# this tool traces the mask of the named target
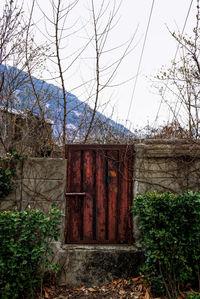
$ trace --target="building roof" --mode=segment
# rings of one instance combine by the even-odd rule
[[[5,112],[7,112],[11,114],[17,115],[21,115],[23,117],[21,118],[26,118],[28,116],[27,112],[15,109],[16,108],[7,108],[4,106],[0,106],[0,111]],[[49,124],[53,125],[54,123],[55,122],[50,119],[46,118],[45,117],[45,121]],[[35,116],[39,118],[39,116],[35,115]]]

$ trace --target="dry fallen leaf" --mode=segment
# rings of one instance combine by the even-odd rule
[[[81,290],[85,290],[85,287],[84,286],[81,286],[74,288],[74,290],[81,291]]]
[[[120,290],[119,293],[121,295],[126,294],[126,291],[122,290]]]
[[[125,279],[123,278],[115,280],[108,285],[100,286],[98,287],[94,286],[90,287],[82,286],[84,285],[71,288],[68,287],[63,284],[63,288],[59,288],[58,286],[51,286],[49,289],[49,285],[43,287],[43,299],[49,299],[53,298],[56,299],[60,298],[64,299],[71,298],[87,298],[87,296],[90,298],[107,298],[112,299],[110,298],[116,299],[114,298],[122,299],[126,298],[127,299],[150,299],[150,288],[147,292],[147,287],[140,276],[135,278],[131,278]],[[160,297],[155,299],[161,299]]]
[[[44,291],[44,296],[45,298],[49,298],[49,295],[45,289]]]
[[[96,292],[96,289],[92,288],[88,288],[87,290],[91,292]]]
[[[131,278],[131,280],[135,282],[141,279],[141,276],[135,278]]]
[[[148,290],[146,290],[145,297],[145,299],[150,299],[150,295]]]
[[[61,283],[57,285],[60,287],[66,287],[66,283]]]
[[[143,285],[141,284],[137,286],[137,290],[141,292],[143,289]]]

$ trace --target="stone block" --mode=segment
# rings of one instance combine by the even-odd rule
[[[200,155],[200,143],[198,142],[188,142],[185,140],[143,140],[143,142],[141,143],[135,144],[135,148],[136,156],[137,158],[142,157],[140,158],[149,157],[161,157],[165,158],[170,157],[189,156],[194,157],[199,157]]]
[[[24,179],[22,183],[22,197],[24,201],[28,201],[33,200],[31,201],[37,200],[44,201],[48,201],[52,202],[57,201],[63,201],[65,194],[65,182],[64,182],[60,180],[53,180],[33,179]]]
[[[173,158],[155,158],[151,157],[153,158],[145,158],[143,159],[139,158],[135,160],[134,167],[134,171],[145,171],[161,173],[172,173],[177,172],[177,163],[175,159]]]
[[[142,143],[140,144],[136,144],[135,147],[136,156],[137,158],[152,157],[171,157],[173,152],[172,147],[171,145],[165,144],[146,144]]]
[[[155,179],[157,178],[153,178],[151,179],[138,181],[137,192],[137,193],[142,194],[148,191],[151,192],[152,192],[155,190],[162,192],[170,191],[171,192],[183,192],[182,184],[181,186],[179,183],[179,182],[172,180],[174,179],[165,178]]]
[[[20,206],[20,202],[19,201],[9,200],[10,201],[6,200],[7,201],[1,200],[0,203],[0,211],[13,210],[16,208],[17,209],[19,209]]]
[[[96,286],[105,285],[118,278],[122,278],[135,277],[139,275],[138,270],[139,266],[143,260],[143,253],[135,248],[134,246],[122,246],[118,245],[114,246],[104,245],[64,245],[59,252],[59,257],[58,261],[61,269],[58,278],[58,283],[61,284],[63,283],[71,287],[74,286],[84,285],[88,286]]]
[[[67,160],[59,158],[30,158],[25,160],[24,161],[23,174],[23,178],[26,179],[38,179],[49,180],[47,179],[56,180],[66,180],[67,162]]]
[[[22,209],[26,210],[27,209],[36,209],[40,210],[46,214],[50,211],[52,204],[55,204],[58,209],[65,213],[65,202],[56,201],[52,202],[48,201],[29,201],[25,200],[27,201],[22,201]]]
[[[198,173],[192,173],[194,174],[190,174],[188,177],[187,182],[186,180],[187,184],[187,189],[189,189],[195,191],[199,191],[200,189],[200,174]]]
[[[200,163],[199,159],[193,159],[188,161],[183,159],[184,158],[165,158],[167,159],[159,158],[148,158],[150,159],[144,158],[146,159],[137,159],[134,166],[134,177],[138,179],[158,178],[172,178],[179,181],[180,181],[181,178],[183,181],[190,178],[191,177],[200,175]]]

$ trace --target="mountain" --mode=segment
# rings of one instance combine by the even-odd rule
[[[40,115],[41,108],[44,113],[45,118],[50,119],[53,123],[53,133],[55,137],[61,136],[62,129],[63,109],[62,89],[54,85],[33,77],[33,82],[36,94],[37,94],[39,99],[38,101],[35,95],[34,90],[27,73],[14,67],[0,65],[0,86],[3,86],[1,93],[3,96],[1,105],[9,104],[9,108],[13,108],[20,111],[31,110],[33,114]],[[88,104],[81,101],[74,95],[66,91],[67,107],[67,120],[66,131],[68,139],[68,142],[81,142],[87,131],[92,117],[93,111]],[[114,121],[97,111],[96,112],[90,135],[90,140],[98,142],[108,142],[113,136],[116,140],[120,138],[126,138],[132,135],[130,131],[122,125]]]

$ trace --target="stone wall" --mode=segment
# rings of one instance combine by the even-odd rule
[[[149,140],[138,143],[135,146],[134,176],[134,194],[139,193],[143,193],[147,191],[152,191],[154,190],[163,191],[182,192],[187,189],[196,190],[200,190],[200,142],[187,142],[183,140],[174,141],[156,140]]]
[[[195,190],[200,190],[200,142],[188,142],[184,140],[168,141],[170,140],[148,140],[136,143],[134,149],[135,149],[134,170],[134,197],[137,193],[142,194],[148,191],[152,191],[156,190],[161,191],[169,191],[177,193],[181,193],[188,189]],[[140,236],[140,232],[138,229],[138,225],[137,221],[133,216],[133,233],[136,246],[140,247],[138,240]]]
[[[163,140],[144,140],[141,142],[136,142],[134,146],[135,155],[133,168],[134,174],[134,195],[148,191],[158,190],[163,191],[182,192],[187,189],[200,190],[200,142],[189,142],[182,140],[175,141]],[[53,203],[65,213],[65,197],[67,161],[60,158],[27,158],[17,168],[16,182],[18,186],[16,190],[11,193],[6,199],[0,202],[0,210],[12,209],[15,207],[22,209],[29,207],[33,208],[37,208],[47,212]],[[62,239],[63,241],[65,226],[63,222]],[[135,227],[133,231],[137,231]]]
[[[34,157],[43,155],[46,156],[50,154],[49,151],[52,147],[52,121],[45,119],[45,121],[39,117],[31,114],[31,112],[24,113],[15,109],[5,108],[7,107],[0,106],[0,123],[1,137],[4,144],[0,143],[0,153],[1,155],[5,154],[8,150],[11,151],[14,149],[16,149],[18,153],[23,154]],[[6,148],[5,150],[4,145]]]
[[[134,164],[134,195],[148,191],[158,190],[163,191],[183,192],[185,189],[200,190],[200,142],[195,142],[191,143],[184,141],[163,141],[149,140],[136,143],[134,149],[135,153]],[[65,225],[63,216],[63,222],[61,240],[52,244],[54,252],[54,261],[60,265],[61,269],[58,276],[58,281],[72,286],[83,284],[90,285],[98,285],[108,283],[116,278],[138,275],[137,268],[143,256],[137,243],[137,248],[133,245],[128,246],[122,245],[75,245],[64,244],[64,235]],[[21,208],[39,208],[45,212],[50,209],[52,202],[65,213],[66,164],[66,160],[61,159],[39,158],[30,158],[24,160],[17,170],[16,180],[18,184],[18,188],[3,201],[0,201],[0,210],[9,209],[16,207]],[[139,234],[136,222],[133,216],[134,226],[133,230],[136,241]],[[127,264],[127,260],[132,261]]]
[[[67,161],[62,159],[56,158],[29,158],[25,160],[18,165],[17,170],[17,174],[15,179],[17,184],[17,189],[12,192],[6,199],[0,202],[0,210],[12,209],[16,207],[16,208],[21,209],[26,209],[30,207],[40,209],[45,212],[49,211],[53,202],[64,214],[65,212],[65,199],[66,177],[66,165]],[[64,236],[64,225],[63,223],[62,240]]]

